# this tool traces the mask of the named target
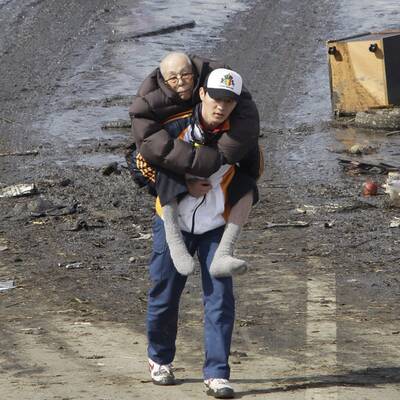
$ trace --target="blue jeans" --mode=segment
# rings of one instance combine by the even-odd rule
[[[209,273],[209,268],[225,227],[221,227],[200,235],[183,232],[185,242],[188,249],[193,256],[196,251],[200,262],[203,293],[204,312],[205,316],[204,333],[205,359],[203,369],[204,379],[213,378],[222,378],[229,379],[230,369],[228,361],[235,316],[235,304],[232,278],[212,278]],[[175,343],[177,334],[179,301],[188,278],[178,273],[173,264],[166,241],[163,220],[156,215],[153,225],[153,252],[150,264],[150,275],[153,285],[149,292],[147,315],[148,357],[159,364],[168,364],[172,362],[175,356],[176,348]]]

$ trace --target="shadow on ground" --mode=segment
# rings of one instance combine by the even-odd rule
[[[256,389],[236,392],[236,398],[240,398],[251,395],[267,394],[317,388],[325,388],[337,386],[367,387],[372,388],[378,385],[400,383],[400,367],[383,367],[379,368],[370,368],[334,375],[320,375],[305,377],[294,377],[286,379],[239,379],[233,380],[234,383],[241,384],[252,384],[269,383],[275,385],[281,385],[278,387],[267,387],[264,389]]]

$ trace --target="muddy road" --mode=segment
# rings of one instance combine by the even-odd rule
[[[224,60],[240,72],[256,100],[262,119],[262,142],[266,157],[266,172],[260,183],[261,200],[254,209],[236,254],[249,260],[251,272],[236,279],[237,312],[231,359],[232,379],[239,399],[398,399],[400,391],[400,333],[399,228],[389,228],[400,210],[390,207],[382,188],[375,197],[362,197],[362,185],[368,178],[384,184],[387,171],[378,169],[367,170],[347,169],[337,158],[396,163],[399,136],[335,125],[331,120],[325,40],[367,30],[398,27],[399,15],[395,1],[378,1],[366,9],[354,1],[261,1],[235,2],[181,0],[177,2],[137,1],[30,1],[0,0],[0,55],[0,153],[37,150],[37,156],[0,156],[0,188],[17,183],[35,183],[38,193],[18,198],[0,198],[0,281],[14,281],[17,287],[0,292],[0,394],[5,400],[84,399],[204,399],[201,376],[202,354],[202,310],[199,274],[190,278],[183,298],[176,365],[181,384],[167,390],[151,385],[146,368],[144,324],[148,284],[147,261],[151,251],[152,198],[135,188],[123,163],[124,148],[130,129],[100,129],[105,122],[126,119],[130,98],[146,74],[155,66],[164,53],[175,48]],[[125,40],[130,35],[178,23],[195,20],[195,27],[163,34]],[[368,155],[349,155],[348,148],[359,143],[375,149]],[[272,227],[269,223],[300,222],[307,226]]]

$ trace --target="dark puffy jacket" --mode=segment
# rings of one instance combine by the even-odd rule
[[[145,159],[155,166],[162,167],[180,175],[188,173],[198,176],[207,177],[219,169],[223,163],[233,164],[242,160],[258,145],[259,127],[259,116],[257,108],[249,92],[244,87],[239,101],[230,118],[231,124],[231,130],[219,140],[217,149],[206,146],[194,147],[190,144],[178,139],[173,139],[162,127],[162,122],[169,117],[188,110],[200,101],[199,90],[208,74],[214,69],[226,66],[211,60],[203,59],[196,56],[190,56],[195,71],[195,84],[191,101],[182,101],[177,94],[165,84],[159,69],[155,69],[143,82],[129,109],[132,122],[133,141]]]

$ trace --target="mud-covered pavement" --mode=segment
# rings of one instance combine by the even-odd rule
[[[123,165],[123,152],[130,130],[101,130],[103,122],[127,117],[127,104],[139,83],[165,52],[175,48],[224,59],[241,73],[257,101],[262,119],[262,141],[266,156],[266,173],[260,183],[261,200],[254,210],[237,253],[250,261],[251,271],[236,280],[237,315],[231,361],[233,382],[239,398],[280,399],[397,399],[400,391],[399,259],[399,228],[388,228],[400,209],[390,208],[382,189],[376,197],[361,197],[362,185],[368,177],[382,184],[387,176],[380,170],[346,170],[337,158],[395,163],[400,138],[331,124],[325,41],[362,31],[398,27],[399,17],[395,1],[378,1],[366,9],[356,1],[257,1],[241,2],[183,1],[162,5],[154,1],[105,1],[69,2],[0,0],[0,55],[0,153],[38,149],[38,156],[0,156],[0,187],[20,183],[35,183],[39,193],[28,197],[0,199],[0,281],[14,280],[18,287],[0,293],[0,392],[3,399],[196,399],[205,397],[201,381],[202,345],[202,311],[199,275],[191,277],[182,303],[176,375],[183,380],[177,387],[165,389],[150,384],[146,369],[144,322],[147,287],[147,260],[151,250],[150,228],[153,199],[136,189]],[[177,19],[197,22],[194,28],[125,41],[115,39],[176,23]],[[371,145],[376,151],[363,157],[345,152],[356,143]],[[270,227],[269,222],[277,223],[307,221],[307,227]],[[118,167],[107,176],[104,166],[117,161]]]

